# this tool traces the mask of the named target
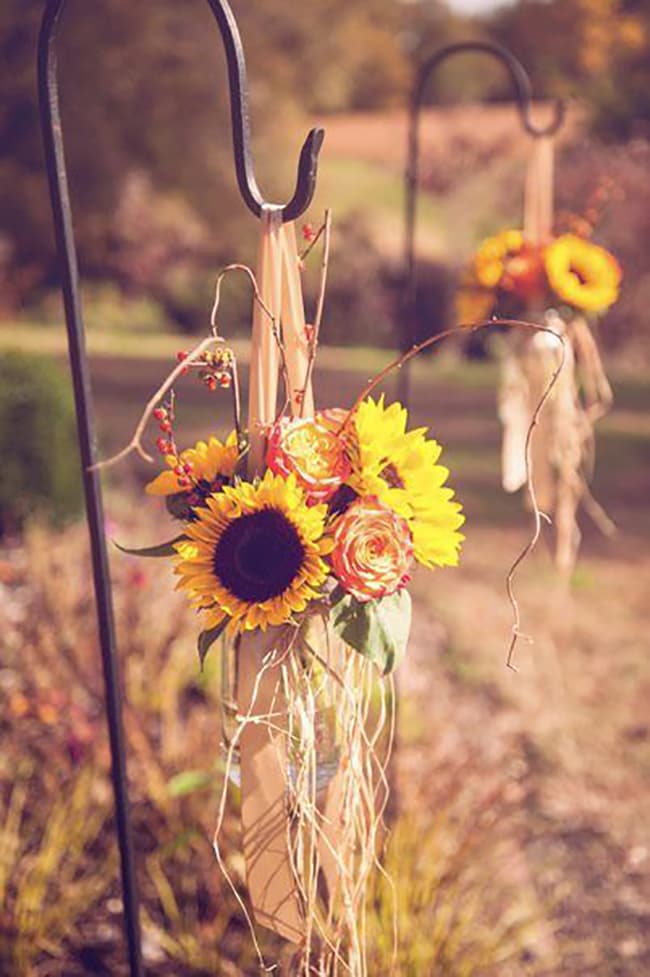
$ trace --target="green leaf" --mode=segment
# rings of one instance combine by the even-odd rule
[[[220,624],[213,628],[200,633],[198,637],[197,645],[201,667],[203,669],[204,662],[208,652],[212,645],[220,636],[226,628],[229,619],[226,617]]]
[[[181,534],[176,537],[164,543],[150,547],[140,548],[131,548],[125,547],[113,540],[114,545],[122,552],[131,555],[154,558],[173,556],[177,553],[173,545],[187,538],[185,534]]]
[[[384,674],[391,672],[396,666],[404,655],[409,636],[411,620],[411,599],[407,590],[403,589],[395,593],[375,601],[360,602],[348,594],[332,608],[331,619],[334,630],[348,645],[379,666]]]
[[[210,785],[214,779],[209,772],[201,770],[188,770],[180,773],[171,778],[168,782],[167,787],[170,796],[179,797],[186,795]]]
[[[186,492],[180,492],[165,497],[165,504],[168,511],[176,520],[187,521],[192,515],[192,507],[188,501],[188,497]]]

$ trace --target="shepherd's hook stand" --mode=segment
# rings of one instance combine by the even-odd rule
[[[112,763],[111,769],[120,860],[124,924],[130,977],[143,977],[137,885],[129,804],[126,755],[122,717],[121,689],[100,480],[94,468],[96,440],[79,284],[79,274],[66,167],[57,78],[56,40],[60,16],[67,0],[47,0],[38,43],[38,94],[44,149],[64,304],[91,553],[99,639],[102,660],[107,721]],[[246,67],[243,49],[236,21],[226,0],[207,0],[219,28],[225,49],[230,93],[230,105],[235,165],[239,189],[244,202],[257,218],[265,204],[255,178],[250,147]],[[301,151],[294,194],[282,210],[282,221],[294,220],[308,208],[315,190],[318,156],[324,136],[323,129],[311,129]]]
[[[467,41],[452,44],[442,47],[427,59],[419,68],[409,104],[407,165],[405,170],[404,267],[404,286],[401,307],[403,327],[401,347],[404,353],[417,342],[416,277],[415,239],[417,199],[419,178],[419,123],[426,87],[431,77],[442,63],[454,55],[474,52],[488,55],[503,64],[509,76],[518,113],[523,128],[533,139],[554,135],[564,122],[565,106],[561,100],[555,101],[554,116],[546,127],[539,127],[534,124],[531,117],[532,88],[528,74],[521,63],[509,50],[492,42],[478,41]],[[398,375],[398,400],[407,407],[410,394],[410,363],[405,363]]]

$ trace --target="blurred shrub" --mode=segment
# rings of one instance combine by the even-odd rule
[[[144,294],[134,295],[126,293],[113,283],[94,281],[82,284],[83,317],[86,328],[95,331],[118,332],[122,330],[136,333],[162,331],[171,326],[164,310],[158,302]],[[60,290],[55,289],[34,295],[30,303],[23,306],[22,318],[28,321],[61,327],[63,315]]]
[[[2,459],[2,477],[0,481],[0,534],[20,527],[27,517],[37,513],[58,521],[79,511],[81,500],[81,486],[72,401],[67,378],[57,366],[48,359],[12,351],[0,355],[0,455]]]

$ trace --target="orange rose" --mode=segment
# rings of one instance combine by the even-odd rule
[[[393,593],[408,582],[413,550],[411,534],[407,522],[375,497],[356,500],[337,521],[334,530],[334,548],[331,554],[331,561],[335,574],[343,588],[359,601],[363,602],[383,597]]]
[[[545,274],[541,248],[528,242],[523,242],[522,246],[518,253],[507,256],[504,260],[504,271],[499,287],[514,294],[524,301],[530,301],[543,295],[545,286]]]
[[[344,442],[331,427],[326,425],[320,414],[313,418],[295,419],[283,418],[272,427],[268,440],[267,465],[276,474],[286,476],[293,473],[301,487],[305,490],[309,504],[324,502],[330,499],[350,473],[350,463],[345,450]]]

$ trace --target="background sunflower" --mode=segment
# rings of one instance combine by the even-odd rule
[[[546,247],[544,254],[545,269],[550,286],[559,297],[571,306],[585,311],[602,312],[617,300],[622,273],[619,265],[614,256],[604,249],[574,234],[566,234],[559,237]]]

